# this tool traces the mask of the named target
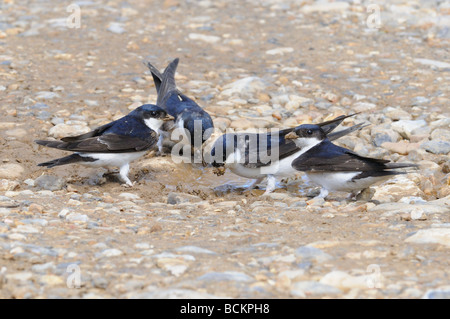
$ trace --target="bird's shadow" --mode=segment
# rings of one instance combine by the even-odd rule
[[[68,183],[81,186],[101,186],[107,184],[115,184],[120,185],[124,183],[120,178],[119,170],[112,170],[100,169],[95,172],[91,172],[84,176],[79,176],[79,175],[68,180]]]

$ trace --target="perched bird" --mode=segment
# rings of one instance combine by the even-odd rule
[[[56,166],[75,163],[95,167],[120,167],[120,176],[126,186],[134,186],[128,177],[129,169],[129,163],[137,159],[142,156],[156,144],[158,138],[157,133],[164,121],[174,120],[168,113],[156,105],[146,104],[137,108],[124,117],[100,127],[88,133],[77,136],[63,138],[59,141],[35,140],[37,144],[53,148],[75,152],[71,155],[37,165],[49,168]]]
[[[417,165],[408,163],[392,163],[388,160],[371,158],[360,156],[350,150],[333,144],[330,140],[325,131],[319,125],[301,125],[293,131],[285,136],[285,138],[294,141],[295,145],[305,151],[292,162],[292,167],[297,170],[305,172],[310,180],[322,187],[319,198],[324,198],[328,195],[329,191],[335,191],[350,192],[352,196],[356,196],[358,192],[371,186],[372,184],[383,181],[394,175],[406,173],[393,170],[399,168],[417,167]]]
[[[149,62],[146,62],[147,67],[149,68],[153,78],[157,92],[157,105],[164,109],[167,113],[174,117],[174,122],[167,122],[161,129],[160,138],[158,142],[158,147],[161,154],[163,146],[170,137],[172,130],[178,128],[193,148],[200,148],[203,143],[210,137],[213,132],[214,127],[213,122],[209,114],[190,98],[183,94],[177,89],[175,81],[175,74],[179,61],[177,57],[164,70],[163,74]]]
[[[295,169],[291,166],[293,160],[300,156],[305,151],[303,147],[299,147],[292,141],[284,138],[286,135],[292,132],[296,128],[290,128],[279,131],[266,133],[228,133],[223,135],[216,140],[206,161],[216,168],[216,175],[222,175],[228,167],[234,174],[254,180],[247,188],[251,189],[265,178],[267,178],[267,185],[265,194],[272,192],[276,187],[276,183],[277,177],[291,177],[297,173]],[[329,138],[333,140],[343,136],[361,128],[364,125],[361,123],[335,133],[330,133],[345,119],[356,114],[345,116],[340,116],[332,120],[318,124]]]

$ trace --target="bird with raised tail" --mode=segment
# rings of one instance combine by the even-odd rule
[[[132,111],[126,116],[102,126],[88,133],[77,136],[63,138],[59,141],[35,140],[37,144],[66,151],[75,152],[68,156],[56,159],[51,161],[38,164],[38,166],[43,166],[50,168],[61,165],[72,164],[79,164],[94,167],[119,167],[121,180],[125,183],[124,186],[130,187],[134,185],[128,177],[129,169],[129,163],[139,158],[155,146],[158,140],[158,131],[165,121],[170,121],[174,118],[167,114],[166,111],[155,105],[149,104],[145,104]]]
[[[157,92],[157,105],[164,109],[167,113],[174,117],[174,121],[166,123],[161,129],[158,147],[160,153],[163,153],[163,145],[170,144],[172,135],[176,135],[173,139],[183,138],[191,146],[192,150],[201,148],[202,144],[213,134],[214,126],[211,116],[193,100],[180,92],[177,88],[175,81],[175,73],[180,59],[176,58],[170,63],[162,73],[149,62],[145,63],[152,74]],[[180,130],[173,134],[175,129]]]
[[[267,186],[264,194],[266,195],[275,190],[277,178],[293,177],[298,172],[291,165],[294,160],[307,150],[302,147],[298,147],[293,141],[284,138],[296,128],[289,128],[283,130],[265,133],[228,133],[221,136],[215,141],[210,153],[205,157],[205,161],[212,164],[215,169],[217,175],[223,174],[226,168],[230,169],[234,174],[253,180],[247,188],[249,191],[257,184],[267,177]],[[317,124],[325,133],[329,138],[333,140],[348,134],[363,127],[362,123],[353,126],[337,132],[331,133],[345,119],[356,114],[347,115],[343,115],[329,121]]]
[[[292,167],[296,170],[305,172],[307,176],[312,182],[322,187],[320,194],[316,197],[322,198],[326,198],[330,191],[349,192],[352,197],[356,196],[359,192],[373,185],[373,184],[382,182],[397,174],[405,174],[405,172],[394,170],[402,168],[417,168],[417,165],[409,163],[393,163],[387,160],[365,157],[359,155],[348,149],[333,144],[327,136],[326,132],[318,125],[306,124],[300,126],[285,136],[285,138],[293,141],[297,146],[303,150],[302,154],[293,160]]]

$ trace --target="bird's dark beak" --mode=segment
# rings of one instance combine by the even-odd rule
[[[293,131],[291,132],[286,135],[285,134],[285,139],[296,139],[300,137]]]
[[[163,118],[161,119],[166,122],[168,121],[171,121],[175,119],[174,117],[168,114],[165,114],[167,115]]]

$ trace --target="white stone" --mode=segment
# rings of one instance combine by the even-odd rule
[[[137,200],[141,198],[138,195],[130,193],[122,193],[118,196],[121,197],[127,200]]]
[[[17,272],[19,273],[6,274],[5,277],[7,280],[16,281],[25,281],[30,280],[33,276],[34,275],[30,272]]]
[[[1,179],[0,182],[0,191],[12,191],[16,189],[19,185],[19,183],[15,181],[13,181],[6,179]]]
[[[391,128],[396,131],[401,135],[409,139],[412,134],[413,131],[419,128],[425,127],[427,124],[425,120],[401,120],[394,122],[391,124]]]
[[[381,287],[383,279],[381,273],[372,273],[368,275],[354,276],[342,271],[333,271],[323,276],[319,283],[321,283],[335,287],[344,290],[355,289],[353,288],[363,289],[374,288],[374,284],[377,287]]]
[[[154,291],[142,293],[136,295],[132,295],[131,298],[144,299],[202,299],[210,299],[225,298],[222,296],[217,296],[189,289],[169,288],[171,289],[162,289],[158,287],[154,289]]]
[[[342,291],[336,287],[319,282],[313,281],[301,281],[293,284],[291,289],[290,294],[294,296],[303,298],[309,295],[337,295],[342,293]]]
[[[133,246],[137,249],[148,249],[152,248],[150,246],[150,244],[146,243],[137,243]]]
[[[8,234],[8,239],[20,241],[26,240],[27,236],[22,234],[16,233],[12,233]]]
[[[199,41],[201,41],[212,44],[219,42],[221,39],[221,38],[217,36],[207,35],[195,33],[190,33],[188,36],[190,40]]]
[[[313,100],[309,98],[304,97],[295,95],[289,95],[289,101],[284,105],[285,109],[292,112],[298,110],[301,106],[302,104],[307,103],[313,103]]]
[[[440,244],[445,246],[450,247],[450,228],[431,228],[429,229],[423,229],[418,231],[413,235],[407,238],[404,242],[423,244]]]
[[[423,204],[389,203],[384,203],[376,206],[367,210],[371,213],[381,213],[383,217],[388,217],[393,216],[397,214],[402,214],[406,213],[411,214],[417,217],[419,215],[444,214],[449,212],[449,208],[443,205],[437,205],[432,202],[427,203]]]
[[[194,256],[190,255],[178,255],[164,252],[153,256],[155,258],[160,259],[165,258],[182,259],[186,261],[194,261],[196,260]]]
[[[30,225],[19,225],[11,231],[14,231],[12,232],[27,233],[38,233],[39,231],[38,229]]]
[[[8,252],[13,255],[20,254],[24,253],[26,251],[22,248],[24,247],[18,246],[13,248]]]
[[[291,47],[284,47],[280,48],[273,49],[266,51],[266,54],[271,55],[284,55],[286,53],[290,53],[294,52],[294,49]]]
[[[419,186],[417,186],[415,182],[409,179],[404,175],[399,175],[392,178],[378,186],[374,186],[375,189],[375,193],[372,199],[382,202],[386,202],[398,200],[406,196],[414,196],[418,197],[423,196],[423,193]]]
[[[416,220],[423,220],[427,219],[427,218],[423,210],[417,207],[415,209],[410,212],[411,219]]]
[[[24,169],[21,165],[9,163],[7,164],[0,165],[0,179],[16,179],[20,177],[24,171]]]
[[[62,209],[58,214],[59,219],[60,218],[64,218],[66,217],[69,212],[70,214],[70,210],[66,209]]]
[[[170,272],[170,273],[176,277],[177,277],[184,273],[188,268],[188,266],[184,264],[166,264],[164,268],[165,270]]]
[[[210,250],[203,248],[195,246],[184,246],[176,249],[175,250],[179,252],[191,253],[204,254],[212,255],[216,255],[216,253]]]
[[[301,11],[304,13],[323,12],[336,11],[342,11],[346,10],[349,6],[349,3],[341,1],[331,2],[322,2],[323,1],[310,5],[306,5],[301,8]]]
[[[450,296],[450,286],[448,285],[444,286],[443,286],[432,289],[427,290],[425,294],[423,295],[422,299],[448,299]]]
[[[31,179],[27,179],[23,182],[29,186],[34,187],[35,185],[35,180]]]
[[[69,136],[73,136],[80,135],[86,133],[90,131],[89,127],[85,125],[70,125],[62,123],[52,127],[49,131],[49,135],[55,138],[61,138]]]
[[[28,133],[25,129],[21,128],[16,128],[9,130],[5,131],[5,134],[9,136],[14,138],[21,139],[26,136],[28,135]]]
[[[111,23],[110,23],[107,29],[109,31],[116,34],[122,34],[126,32],[127,31],[123,28],[123,24],[121,23],[113,22]]]
[[[375,108],[376,108],[376,104],[365,102],[358,102],[354,104],[352,108],[354,112],[366,112],[371,110]]]
[[[100,255],[103,257],[115,257],[123,255],[123,252],[121,250],[115,249],[107,249],[103,251],[102,251]]]
[[[254,93],[265,89],[266,85],[261,78],[252,76],[254,77],[248,77],[240,79],[228,84],[223,87],[224,90],[219,95],[226,97],[230,97],[234,95],[240,95],[250,97],[252,97]]]
[[[89,217],[87,215],[76,213],[71,213],[66,215],[66,219],[67,221],[76,222],[87,222],[89,221]]]
[[[36,96],[36,99],[44,99],[44,100],[48,99],[59,98],[60,96],[56,93],[55,92],[41,91],[42,92],[38,92]]]
[[[450,63],[435,60],[427,59],[417,58],[413,60],[415,61],[413,62],[419,63],[423,65],[433,66],[439,68],[450,68]]]

